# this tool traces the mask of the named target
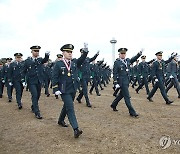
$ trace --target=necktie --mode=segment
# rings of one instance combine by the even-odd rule
[[[70,60],[68,63],[68,68],[70,65]]]

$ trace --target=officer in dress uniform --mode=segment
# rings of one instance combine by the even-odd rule
[[[4,82],[4,77],[3,64],[1,60],[0,63],[0,98],[2,98],[4,86],[5,80]]]
[[[62,60],[63,56],[62,54],[57,54],[57,58],[56,61]]]
[[[45,94],[48,98],[50,95],[49,90],[49,86],[51,78],[51,69],[48,64],[48,62],[46,62],[45,64],[44,62],[43,69],[43,74],[44,82]]]
[[[8,81],[10,86],[14,85],[14,87],[16,91],[16,99],[18,106],[19,109],[22,109],[22,104],[21,100],[22,98],[23,88],[25,85],[25,79],[23,73],[23,64],[24,66],[22,59],[21,59],[23,55],[22,53],[15,53],[14,56],[15,56],[15,60],[10,64],[9,68],[8,77]]]
[[[178,65],[178,80],[180,83],[180,60],[179,58]]]
[[[101,96],[101,94],[99,92],[97,81],[98,81],[99,75],[98,63],[95,63],[95,60],[94,60],[91,65],[90,67],[91,71],[92,81],[92,85],[89,91],[89,92],[92,96],[92,92],[95,87],[96,94],[97,96]]]
[[[140,81],[139,72],[139,60],[136,60],[136,64],[133,68],[134,76],[134,81],[132,85],[132,87],[133,89],[135,85],[136,86],[137,81],[139,86],[140,85]]]
[[[131,104],[129,92],[128,88],[129,86],[129,73],[130,65],[134,62],[141,56],[142,52],[141,50],[135,57],[134,57],[130,59],[128,58],[124,58],[126,57],[126,53],[128,49],[124,48],[121,48],[118,50],[119,54],[119,58],[114,62],[113,71],[113,77],[114,81],[113,82],[115,86],[113,87],[118,88],[120,88],[120,92],[113,102],[112,101],[111,107],[113,110],[114,111],[119,111],[116,108],[118,104],[119,101],[124,97],[125,102],[127,107],[128,107],[130,116],[135,117],[139,116],[138,115]]]
[[[13,59],[9,57],[10,58],[6,58],[6,64],[4,66],[4,77],[5,85],[7,88],[8,102],[12,102],[12,94],[13,90],[13,86],[14,85],[10,86],[8,80],[8,75],[10,63],[11,63]]]
[[[96,59],[99,54],[99,50],[92,58],[87,57],[84,61],[79,69],[80,73],[79,71],[80,75],[79,74],[80,78],[80,83],[82,87],[82,91],[81,89],[80,93],[76,99],[80,104],[81,102],[81,100],[83,96],[84,95],[86,102],[87,107],[92,107],[92,106],[89,100],[88,93],[88,83],[90,80],[90,63]],[[83,54],[83,49],[80,49],[81,54]]]
[[[157,58],[157,60],[153,62],[152,69],[152,75],[153,79],[155,82],[154,86],[153,87],[153,88],[149,94],[147,98],[150,102],[153,102],[152,98],[157,90],[159,88],[164,99],[167,105],[168,104],[170,104],[174,102],[168,99],[166,91],[165,92],[165,87],[164,83],[165,79],[164,80],[165,65],[169,63],[173,59],[175,55],[174,54],[166,61],[165,62],[162,58],[162,53],[164,52],[160,51],[155,54]]]
[[[145,61],[146,57],[144,54],[142,57],[141,55],[141,59],[142,61],[143,62],[139,63],[139,70],[138,68],[139,71],[141,82],[137,89],[136,88],[136,93],[139,93],[139,90],[142,89],[143,86],[145,85],[147,96],[149,93],[148,81],[148,77],[149,71],[148,73],[149,69],[149,64],[153,62],[154,60],[154,59],[148,62]]]
[[[176,89],[178,94],[178,98],[180,98],[180,87],[177,76],[178,74],[178,59],[176,55],[173,60],[168,64],[167,71],[167,75],[169,79],[170,77],[170,82],[168,86],[167,87],[166,92],[167,92],[174,86]]]
[[[78,123],[75,115],[74,106],[73,102],[75,97],[78,85],[79,80],[78,77],[78,69],[81,65],[87,56],[88,52],[87,48],[82,49],[83,54],[81,56],[79,59],[72,59],[72,54],[74,47],[72,44],[65,44],[60,49],[63,53],[64,58],[61,60],[56,62],[54,67],[53,70],[52,80],[53,92],[57,95],[59,95],[60,93],[63,102],[64,102],[63,108],[62,109],[57,123],[63,127],[67,127],[68,126],[65,122],[64,120],[67,114],[67,116],[69,121],[74,131],[74,137],[77,138],[82,134],[82,130],[79,129]]]
[[[45,58],[43,58],[39,57],[39,52],[41,48],[41,47],[37,45],[35,46],[30,47],[32,55],[32,57],[28,57],[25,61],[24,68],[24,73],[26,77],[26,81],[29,86],[29,89],[31,93],[32,104],[31,108],[33,113],[34,112],[35,113],[35,117],[38,119],[42,119],[42,117],[40,113],[38,102],[40,97],[42,84],[43,82],[43,64],[47,62],[49,58],[49,52],[46,52],[45,54]]]

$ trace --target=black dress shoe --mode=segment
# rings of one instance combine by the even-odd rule
[[[180,98],[180,95],[177,97]]]
[[[110,107],[114,110],[113,111],[117,112],[119,110],[115,109],[117,108],[111,105]]]
[[[81,100],[80,101],[77,97],[76,101],[77,99],[78,103],[82,103]]]
[[[2,98],[2,95],[0,95],[0,98]]]
[[[40,113],[36,113],[38,114],[35,114],[35,117],[38,119],[42,119],[42,115],[41,117]]]
[[[139,92],[136,88],[135,90],[138,95],[139,93]]]
[[[114,94],[112,95],[115,97],[118,95]]]
[[[101,88],[101,90],[104,90],[104,88]]]
[[[168,105],[173,103],[173,101],[170,101],[170,100],[165,103],[168,104]]]
[[[58,99],[58,95],[55,95],[55,98]]]
[[[18,105],[18,109],[21,110],[22,109],[22,105]]]
[[[32,113],[34,113],[34,108],[32,104],[31,109]]]
[[[138,117],[140,115],[136,114],[130,114],[131,117]]]
[[[92,92],[88,92],[91,94],[92,96]]]
[[[83,131],[78,129],[75,129],[74,132],[74,137],[77,138],[83,133]]]
[[[147,99],[150,101],[148,102],[153,102],[152,98],[147,97]]]
[[[9,98],[8,102],[12,102],[11,98],[10,100]]]
[[[91,104],[87,104],[87,107],[92,107],[92,105]]]
[[[47,94],[47,97],[51,96],[49,95],[51,94]]]
[[[63,121],[58,121],[58,124],[63,127],[68,127],[68,125]]]
[[[97,94],[97,96],[101,96],[101,94]]]

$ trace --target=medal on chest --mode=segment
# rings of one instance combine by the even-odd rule
[[[70,70],[71,66],[71,62],[70,60],[68,65],[68,63],[64,58],[63,61],[68,71],[67,76],[70,77],[71,75]]]
[[[68,76],[69,76],[70,78],[71,74],[69,71],[67,75]]]

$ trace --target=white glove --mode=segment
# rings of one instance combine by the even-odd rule
[[[11,87],[13,85],[10,81],[9,84]]]
[[[61,95],[62,94],[59,90],[55,92],[55,95]]]
[[[94,77],[90,76],[91,79]]]
[[[115,89],[117,89],[121,87],[119,86],[121,85],[117,84],[115,85]]]
[[[158,82],[158,79],[155,79],[155,82]]]
[[[84,50],[83,48],[84,52],[88,52],[88,43],[84,43]]]
[[[2,83],[5,83],[5,80],[2,80]]]
[[[141,80],[143,77],[144,76],[140,76]]]
[[[45,54],[50,55],[50,51],[46,51]]]
[[[169,78],[171,79],[174,78],[171,74]]]
[[[27,86],[25,82],[22,83],[23,87],[26,87]]]
[[[170,55],[173,57],[177,56],[177,53],[174,52]]]
[[[139,53],[141,56],[144,50],[143,47]]]

